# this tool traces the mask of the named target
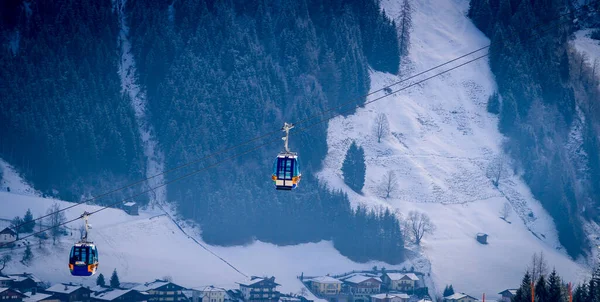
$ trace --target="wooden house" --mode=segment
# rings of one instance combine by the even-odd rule
[[[148,301],[188,301],[182,291],[186,288],[165,280],[155,280],[154,282],[146,283],[135,287],[132,289],[140,292],[144,292],[148,293],[147,298]]]
[[[342,284],[343,282],[337,279],[327,276],[321,276],[307,280],[307,282],[314,293],[321,295],[336,295],[340,293],[342,288]]]
[[[51,294],[53,298],[57,299],[61,301],[72,301],[91,302],[90,293],[91,295],[91,289],[87,288],[80,285],[61,283],[62,284],[57,284],[45,290],[46,293]]]
[[[245,301],[258,302],[267,302],[278,301],[280,297],[280,293],[276,289],[276,287],[281,285],[275,283],[275,277],[263,278],[252,276],[248,282],[238,283],[240,286],[240,290]]]
[[[393,291],[412,292],[416,288],[419,278],[413,273],[384,273],[381,278],[383,283],[386,285],[388,290]]]

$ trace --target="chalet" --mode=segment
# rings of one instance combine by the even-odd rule
[[[42,293],[30,294],[26,293],[27,297],[23,299],[23,302],[61,302],[61,300],[55,297],[51,294]]]
[[[7,288],[0,288],[0,301],[5,302],[22,302],[23,300],[26,296],[16,290]]]
[[[123,209],[127,214],[132,215],[139,215],[138,207],[137,203],[133,202],[128,202],[123,204]]]
[[[381,278],[383,283],[386,284],[388,290],[396,291],[411,292],[416,288],[419,278],[413,273],[384,273]]]
[[[183,287],[168,281],[162,280],[155,280],[154,282],[146,283],[135,287],[132,289],[141,292],[148,292],[147,301],[187,301],[187,298],[182,294]]]
[[[182,294],[184,295],[188,302],[202,302],[201,292],[202,291],[186,289],[188,290],[182,290]]]
[[[240,286],[240,290],[245,301],[258,302],[267,302],[278,301],[280,297],[280,293],[275,288],[280,285],[274,282],[275,278],[273,277],[267,278],[263,278],[252,276],[250,281],[243,283],[238,283]]]
[[[403,293],[391,294],[393,293],[380,293],[382,294],[372,295],[371,298],[371,302],[408,302],[410,298],[407,294]]]
[[[306,280],[314,294],[315,293],[322,295],[336,295],[340,293],[343,282],[337,279],[327,276],[322,276]]]
[[[46,293],[51,294],[55,298],[61,301],[71,302],[74,301],[90,302],[91,300],[90,296],[91,290],[85,287],[79,285],[60,283],[62,284],[57,284],[45,290]]]
[[[355,301],[362,300],[360,301],[366,302],[370,300],[370,296],[376,294],[380,293],[382,281],[377,277],[366,276],[356,275],[355,276],[343,280],[347,287],[348,291],[354,296]]]
[[[5,244],[10,243],[11,243],[17,239],[17,235],[12,229],[8,228],[4,228],[1,232],[0,230],[0,247],[3,247]]]
[[[11,287],[13,280],[12,278],[5,276],[0,276],[0,288],[7,288]]]
[[[512,298],[516,296],[516,293],[517,289],[507,289],[499,293],[501,296],[502,297],[500,301],[506,302],[510,302]]]
[[[201,302],[224,302],[230,300],[226,289],[221,288],[212,286],[208,286],[201,290],[200,293]]]
[[[8,277],[12,279],[12,283],[10,287],[17,290],[21,292],[32,292],[34,295],[40,287],[41,281],[33,275],[26,273],[21,274],[9,274]]]
[[[117,301],[144,301],[148,300],[148,293],[142,293],[136,290],[130,289],[117,289],[109,288],[102,291],[96,292],[91,295],[92,301],[96,302]]]
[[[478,299],[463,293],[455,293],[455,294],[448,296],[444,297],[444,302],[473,302],[478,301]]]

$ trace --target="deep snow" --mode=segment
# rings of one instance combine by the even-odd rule
[[[362,204],[373,207],[391,207],[405,216],[410,210],[417,210],[428,214],[437,227],[435,234],[425,238],[422,247],[412,247],[424,254],[431,262],[431,273],[439,291],[446,284],[453,284],[455,290],[479,297],[485,292],[487,297],[494,298],[501,290],[517,287],[533,254],[543,251],[550,264],[568,281],[579,282],[587,270],[570,260],[559,243],[553,220],[533,197],[527,186],[506,160],[505,170],[496,188],[487,176],[493,161],[504,157],[501,148],[503,137],[497,129],[498,118],[486,111],[487,99],[497,88],[488,63],[485,58],[359,109],[351,116],[334,118],[329,122],[328,139],[329,151],[318,177],[332,188],[346,190],[354,204]],[[412,45],[402,73],[411,70],[411,74],[430,68],[489,44],[489,40],[466,17],[468,0],[424,0],[414,2]],[[346,151],[353,140],[364,148],[367,166],[366,181],[362,194],[355,193],[344,184],[340,168]],[[397,193],[388,200],[381,198],[377,188],[384,174],[390,170],[394,171],[398,177]],[[378,144],[372,130],[375,118],[380,113],[385,113],[390,123],[391,132]],[[371,72],[371,86],[374,91],[399,80],[402,76]],[[382,5],[388,15],[395,20],[399,14],[401,1],[383,0]],[[486,53],[481,52],[415,79],[419,80]],[[512,213],[507,222],[499,218],[504,202],[510,202]],[[488,234],[488,245],[481,245],[474,239],[479,231]],[[371,100],[385,94],[380,91],[367,99]],[[391,87],[394,91],[406,84]]]

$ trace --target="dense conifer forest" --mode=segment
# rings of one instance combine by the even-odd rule
[[[582,61],[582,57],[569,44],[570,35],[581,25],[571,20],[578,16],[587,16],[591,10],[599,11],[598,2],[591,6],[576,9],[569,1],[557,0],[534,1],[494,0],[471,0],[469,15],[478,27],[491,39],[490,64],[497,81],[499,96],[491,97],[488,111],[499,114],[500,120],[499,128],[509,139],[505,149],[520,163],[516,170],[521,171],[532,192],[554,219],[561,242],[572,257],[580,256],[587,248],[587,240],[583,231],[583,224],[586,219],[598,219],[598,196],[600,192],[600,184],[597,180],[600,175],[599,111],[597,104],[597,79]],[[574,137],[573,128],[579,133]]]
[[[143,176],[143,154],[140,148],[140,140],[129,101],[122,96],[119,79],[116,72],[118,56],[116,49],[116,35],[118,31],[116,17],[112,12],[110,1],[58,1],[27,1],[2,1],[0,24],[0,116],[0,157],[12,164],[40,191],[68,200],[78,199],[84,194],[93,194],[102,192]]]
[[[363,103],[370,84],[368,68],[394,73],[398,72],[400,58],[395,24],[380,9],[377,1],[365,0],[197,1],[129,0],[125,8],[137,71],[137,81],[147,94],[149,114],[167,168],[183,164],[280,128],[284,121],[297,122],[354,99],[355,103],[333,111],[348,114],[353,106]],[[117,44],[119,24],[111,1],[36,1],[33,5],[19,0],[2,2],[0,66],[0,129],[7,134],[0,137],[0,157],[11,163],[43,193],[78,202],[82,195],[100,193],[144,177],[145,163],[140,137],[129,98],[121,90],[118,73],[119,55]],[[168,185],[168,201],[177,205],[180,214],[199,223],[206,243],[223,245],[244,244],[256,239],[283,245],[331,239],[343,254],[357,261],[377,259],[395,263],[403,260],[404,241],[395,215],[388,212],[369,212],[361,208],[352,211],[346,195],[323,188],[313,176],[326,152],[326,123],[316,123],[324,117],[316,117],[291,133],[291,148],[300,154],[304,177],[297,192],[276,192],[270,179],[272,160],[282,147],[278,132],[265,139],[277,142],[190,178]],[[249,149],[265,141],[256,141],[167,176],[167,181]],[[109,197],[113,201],[130,194]],[[378,249],[358,248],[369,246],[382,247]],[[137,202],[148,203],[147,197]]]

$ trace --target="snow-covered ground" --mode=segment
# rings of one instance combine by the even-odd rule
[[[487,176],[489,169],[497,159],[503,157],[501,147],[503,138],[497,129],[498,118],[486,111],[487,98],[497,89],[487,60],[480,60],[359,109],[352,116],[335,118],[329,122],[328,139],[329,151],[319,177],[331,187],[348,192],[352,201],[374,207],[385,206],[395,208],[405,216],[410,210],[417,210],[428,214],[437,227],[435,234],[425,239],[420,250],[430,259],[432,277],[439,288],[452,283],[455,289],[479,297],[484,292],[492,299],[502,290],[517,286],[533,254],[543,251],[551,266],[569,281],[578,282],[586,270],[571,260],[560,245],[553,221],[522,180],[509,166],[508,160],[497,188]],[[418,72],[430,68],[487,45],[489,41],[471,22],[466,16],[469,0],[424,0],[414,2],[412,43],[407,65],[400,69]],[[363,195],[352,192],[345,184],[340,170],[345,153],[353,140],[365,149],[367,169]],[[391,198],[386,200],[379,197],[377,188],[384,174],[392,169],[398,177],[397,193]],[[372,130],[375,118],[379,113],[385,113],[390,123],[390,132],[379,144]],[[371,78],[372,92],[403,78],[393,75],[372,71]],[[383,0],[382,5],[388,15],[395,20],[399,14],[401,1]],[[513,210],[508,223],[498,217],[504,202],[509,202]],[[425,75],[415,81],[425,78],[479,56],[482,52]],[[479,232],[488,234],[488,245],[481,245],[474,239]],[[383,96],[382,92],[371,96],[368,100]],[[391,87],[395,91],[407,84]]]
[[[144,154],[147,161],[146,166],[146,177],[153,177],[147,181],[148,188],[156,188],[149,193],[150,200],[154,203],[163,204],[166,200],[166,186],[156,187],[163,183],[164,179],[163,175],[158,175],[164,171],[164,156],[158,148],[157,142],[153,136],[154,131],[146,113],[147,107],[147,102],[145,93],[138,83],[136,83],[136,66],[129,39],[129,28],[127,24],[127,17],[125,11],[127,0],[113,0],[113,7],[118,12],[120,31],[118,37],[118,42],[121,57],[118,71],[121,81],[123,93],[127,94],[133,107],[144,150]]]
[[[0,191],[6,191],[9,187],[11,192],[23,195],[32,196],[41,196],[39,192],[35,191],[26,181],[22,179],[14,168],[4,160],[0,159],[0,170],[2,175],[0,179]]]
[[[600,69],[600,41],[591,39],[590,36],[593,30],[591,29],[578,30],[580,31],[575,32],[575,38],[572,43],[575,47],[577,51],[587,56],[587,62],[591,67],[596,61]]]
[[[109,277],[115,267],[122,282],[145,282],[170,275],[177,284],[192,288],[201,288],[208,285],[237,288],[236,282],[244,281],[245,277],[211,254],[185,235],[169,217],[158,211],[141,211],[140,216],[130,216],[120,210],[109,208],[91,216],[89,221],[93,226],[89,237],[99,248],[99,272]],[[281,286],[280,290],[285,293],[298,293],[303,285],[296,277],[302,274],[313,275],[337,274],[355,269],[369,269],[374,266],[391,268],[395,267],[379,262],[355,263],[340,254],[329,241],[281,247],[257,241],[249,246],[228,247],[206,246],[212,251],[233,265],[246,275],[269,276],[274,275]],[[14,249],[13,260],[8,267],[6,273],[32,272],[43,280],[53,282],[72,282],[95,285],[95,278],[72,277],[68,269],[68,255],[70,247],[78,238],[79,234],[77,230],[82,222],[78,221],[68,225],[73,232],[54,246],[51,240],[46,241],[40,251],[36,241],[32,239],[34,259],[30,266],[25,266],[17,261],[22,258],[23,249]],[[0,192],[0,207],[3,216],[12,217],[23,214],[29,207],[35,217],[44,214],[53,202],[58,202],[62,208],[71,204],[63,201]],[[82,205],[66,211],[66,219],[72,219],[78,216],[84,211],[93,211],[99,207],[87,205]],[[191,227],[184,227],[187,233],[203,244],[198,235],[198,230]],[[408,267],[414,264],[407,263],[395,268]],[[0,254],[9,253],[0,249]]]

